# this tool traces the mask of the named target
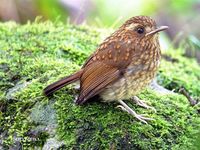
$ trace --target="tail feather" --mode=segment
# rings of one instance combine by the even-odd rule
[[[44,90],[44,94],[47,96],[49,96],[49,95],[63,87],[76,81],[79,80],[82,74],[82,70],[79,71],[72,75],[66,77],[47,86]]]

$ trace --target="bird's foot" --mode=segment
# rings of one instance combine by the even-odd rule
[[[135,95],[132,99],[135,103],[142,107],[146,108],[147,109],[152,109],[155,113],[156,111],[157,110],[153,107],[148,105],[142,100],[141,100],[136,96]]]
[[[117,108],[121,108],[122,110],[127,112],[142,122],[146,124],[148,124],[147,121],[151,120],[155,120],[153,119],[145,117],[143,114],[138,114],[134,111],[125,103],[121,100],[118,102],[122,105],[118,105]]]

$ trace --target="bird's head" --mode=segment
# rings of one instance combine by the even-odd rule
[[[147,16],[136,16],[131,18],[124,23],[121,28],[132,35],[137,40],[145,40],[143,41],[150,40],[156,40],[157,42],[158,38],[157,33],[159,33],[161,31],[168,29],[168,26],[163,26],[157,27],[156,22],[154,20]]]

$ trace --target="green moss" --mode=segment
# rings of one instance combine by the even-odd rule
[[[184,56],[184,51],[180,49],[176,50],[170,49],[172,50],[169,50],[165,53],[170,57],[172,57],[172,63],[171,61],[167,61],[163,59],[159,72],[158,78],[160,83],[161,84],[167,88],[171,90],[173,90],[177,92],[181,87],[184,87],[190,94],[196,98],[200,97],[200,73],[200,68],[196,60],[194,59],[189,59],[185,57]]]
[[[38,22],[32,23],[28,23],[22,26],[11,22],[0,24],[0,111],[0,136],[3,136],[4,148],[16,142],[16,137],[21,137],[19,141],[25,148],[33,145],[42,146],[50,135],[50,133],[44,130],[35,133],[35,129],[48,122],[46,125],[57,122],[56,136],[65,143],[64,148],[69,149],[163,149],[186,149],[193,148],[199,129],[200,118],[197,112],[198,107],[191,107],[187,99],[183,96],[179,94],[173,94],[163,95],[155,92],[148,88],[138,95],[142,99],[150,103],[158,112],[149,111],[137,106],[129,101],[128,104],[139,113],[146,114],[150,117],[156,119],[148,124],[143,124],[124,112],[116,108],[117,104],[113,103],[106,104],[99,102],[94,102],[88,103],[82,106],[76,106],[73,101],[78,93],[71,84],[57,92],[49,99],[43,96],[42,89],[47,85],[61,78],[74,72],[79,69],[85,60],[95,49],[97,45],[110,31],[101,29],[97,29],[85,26],[74,26],[48,22],[42,23]],[[195,98],[200,98],[200,73],[200,68],[195,60],[184,57],[181,50],[170,49],[165,53],[176,61],[172,62],[163,59],[161,65],[158,75],[158,82],[168,89],[178,91],[179,87],[183,87]],[[55,113],[56,117],[49,117],[40,121],[40,114],[44,115],[49,112]],[[49,107],[53,102],[54,111],[49,111],[53,107]],[[45,121],[49,118],[57,121]],[[36,140],[30,140],[34,136]]]

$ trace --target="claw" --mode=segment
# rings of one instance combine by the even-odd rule
[[[143,100],[141,100],[136,96],[134,96],[133,99],[134,102],[140,106],[146,108],[147,109],[151,109],[155,112],[157,112],[155,108],[146,104]]]
[[[119,108],[124,111],[130,113],[121,105],[119,105],[115,108]]]
[[[141,115],[136,113],[135,111],[134,111],[127,105],[121,100],[118,102],[122,105],[118,105],[117,108],[121,108],[122,110],[127,112],[142,122],[146,124],[148,124],[147,121],[151,120],[155,120],[153,119],[145,117],[142,113]]]

